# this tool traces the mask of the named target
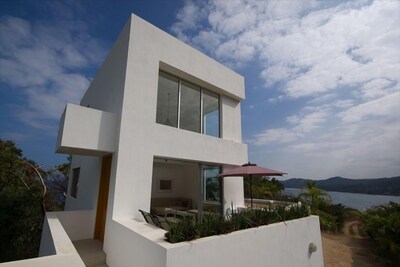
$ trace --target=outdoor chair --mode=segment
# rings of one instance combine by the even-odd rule
[[[147,223],[152,225],[157,226],[152,217],[150,213],[144,211],[139,209],[139,210],[143,216],[145,220]]]
[[[171,223],[177,223],[177,221],[170,219],[175,219],[173,218],[161,217],[150,213],[139,209],[144,218],[147,223],[155,226],[159,228],[163,229],[167,231],[171,228]]]

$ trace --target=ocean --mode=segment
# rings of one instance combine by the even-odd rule
[[[347,207],[356,209],[360,211],[364,211],[369,208],[374,206],[383,204],[388,203],[391,201],[393,202],[400,203],[400,196],[373,195],[353,193],[335,192],[327,191],[331,197],[332,203],[334,204],[338,204],[340,203]],[[298,196],[302,189],[292,188],[286,188],[282,193],[289,195]]]

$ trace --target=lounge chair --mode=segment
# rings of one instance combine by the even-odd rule
[[[171,224],[177,223],[178,222],[176,218],[161,217],[150,213],[139,209],[139,210],[142,214],[146,222],[159,228],[163,229],[167,231],[171,228]]]

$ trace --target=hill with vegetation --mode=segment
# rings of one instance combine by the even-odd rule
[[[379,195],[389,195],[400,196],[400,175],[395,177],[387,178],[365,179],[352,179],[340,177],[334,177],[324,180],[320,180],[316,181],[316,186],[323,189],[327,191],[345,192],[352,193],[357,193]],[[298,178],[292,178],[292,179],[281,181],[283,185],[287,188],[298,188],[303,189],[306,185],[307,181],[311,181],[310,179]]]

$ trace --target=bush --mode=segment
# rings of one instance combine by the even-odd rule
[[[29,190],[10,190],[6,188],[0,191],[0,241],[0,262],[12,261],[30,258],[37,257],[39,250],[42,226],[44,218],[41,206],[41,200],[39,197],[35,198],[32,196],[37,194],[36,187]]]
[[[195,239],[196,237],[196,229],[195,225],[193,221],[190,217],[183,217],[179,222],[172,227],[170,229],[165,235],[167,241],[174,243],[185,241],[189,241]]]
[[[345,220],[345,208],[346,207],[341,204],[335,204],[323,203],[319,205],[318,210],[314,212],[316,215],[320,216],[320,222],[321,228],[322,230],[335,231],[341,231],[343,228]]]
[[[400,204],[390,202],[389,204],[369,209],[363,215],[364,229],[374,242],[374,249],[377,254],[383,257],[387,260],[387,265],[400,266]]]
[[[196,222],[190,217],[185,217],[178,223],[172,226],[170,230],[165,235],[167,242],[174,243],[185,241],[189,241],[198,238],[215,235],[224,234],[239,230],[266,225],[273,223],[305,217],[309,215],[309,208],[304,205],[299,206],[290,207],[279,207],[273,210],[265,209],[246,209],[240,212],[229,215],[225,217],[218,214],[206,214],[200,222]]]

